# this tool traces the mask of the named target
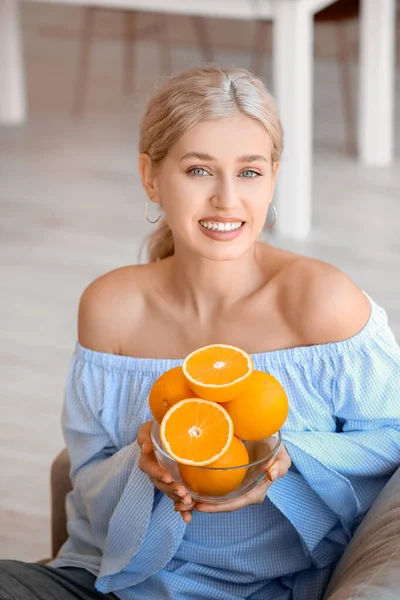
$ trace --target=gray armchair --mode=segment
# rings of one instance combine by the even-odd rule
[[[358,528],[336,569],[323,600],[399,600],[400,596],[400,467],[385,487]],[[51,499],[52,555],[55,556],[67,537],[65,503],[65,496],[71,488],[69,476],[69,458],[65,448],[54,460],[51,470]]]

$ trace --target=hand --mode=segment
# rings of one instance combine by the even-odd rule
[[[175,505],[175,510],[180,512],[185,523],[189,523],[192,518],[192,509],[195,503],[182,484],[172,480],[172,476],[160,466],[154,453],[150,434],[153,421],[147,421],[139,427],[137,441],[141,449],[141,455],[138,466],[141,471],[148,475],[155,487],[164,493],[174,501]]]
[[[275,462],[266,470],[266,475],[265,479],[246,494],[232,501],[218,504],[214,503],[207,503],[197,502],[195,506],[195,511],[212,513],[219,512],[231,512],[249,505],[260,504],[264,501],[267,491],[274,481],[285,475],[291,466],[291,459],[284,445],[282,444],[276,456]]]

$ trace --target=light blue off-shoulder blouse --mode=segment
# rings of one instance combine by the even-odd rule
[[[391,475],[400,464],[400,350],[389,327],[386,312],[369,297],[372,312],[367,324],[358,334],[345,341],[255,354],[253,358],[256,368],[270,373],[279,380],[289,395],[290,412],[281,434],[294,464],[287,475],[272,484],[263,503],[230,513],[207,514],[194,511],[192,523],[185,525],[180,515],[173,510],[173,501],[154,488],[147,476],[138,469],[140,450],[135,439],[140,424],[151,418],[147,400],[150,387],[164,371],[180,364],[182,360],[133,358],[90,351],[77,344],[68,378],[62,417],[63,432],[70,457],[73,489],[67,497],[68,539],[50,566],[80,566],[95,574],[97,590],[104,592],[113,592],[122,600],[236,600],[247,598],[254,600],[319,600],[335,564],[345,549],[355,528]]]

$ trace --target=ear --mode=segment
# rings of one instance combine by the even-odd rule
[[[139,171],[141,178],[142,184],[144,188],[149,199],[154,202],[159,203],[160,201],[158,194],[157,185],[154,166],[150,156],[146,153],[142,153],[139,155],[138,164]]]
[[[273,163],[272,176],[272,196],[274,193],[275,187],[278,174],[280,166],[280,162],[275,162]]]

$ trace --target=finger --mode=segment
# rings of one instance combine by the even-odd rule
[[[291,459],[289,454],[285,446],[285,445],[282,444],[276,456],[276,460],[280,462],[284,462],[286,464],[290,467],[291,463]]]
[[[172,499],[174,503],[181,502],[184,506],[183,502],[183,498],[187,498],[186,490],[180,487],[178,483],[174,482],[170,484],[165,484],[156,479],[149,478],[156,488]],[[187,505],[192,504],[189,502],[187,502]]]
[[[192,519],[192,515],[191,511],[187,512],[181,512],[181,514],[182,518],[185,523],[186,524],[190,523]]]
[[[172,483],[164,487],[166,488],[165,493],[175,501],[173,502],[179,501],[184,506],[191,506],[193,503],[191,496],[187,494],[185,487],[181,484],[173,481]]]
[[[142,453],[146,453],[152,451],[151,432],[153,421],[147,421],[141,425],[138,431],[137,442],[140,448]]]
[[[175,501],[175,505],[174,510],[185,512],[183,511],[191,511],[195,505],[197,503],[191,499],[187,494],[184,498],[180,498],[176,503]]]
[[[177,501],[179,502],[175,502],[174,510],[180,513],[183,520],[186,524],[192,521],[192,509],[195,503],[196,502],[190,502],[189,505],[183,504],[184,503]]]
[[[141,447],[141,453],[144,454],[148,454],[154,451],[153,446],[151,440],[152,439],[144,441]]]
[[[267,470],[268,477],[271,482],[275,481],[287,473],[291,466],[291,460],[289,455],[283,446],[278,453],[275,461]]]
[[[168,484],[172,482],[172,476],[160,466],[153,452],[152,453],[143,455],[143,453],[140,457],[138,465],[139,469],[146,474],[152,479],[156,480],[162,483]]]

